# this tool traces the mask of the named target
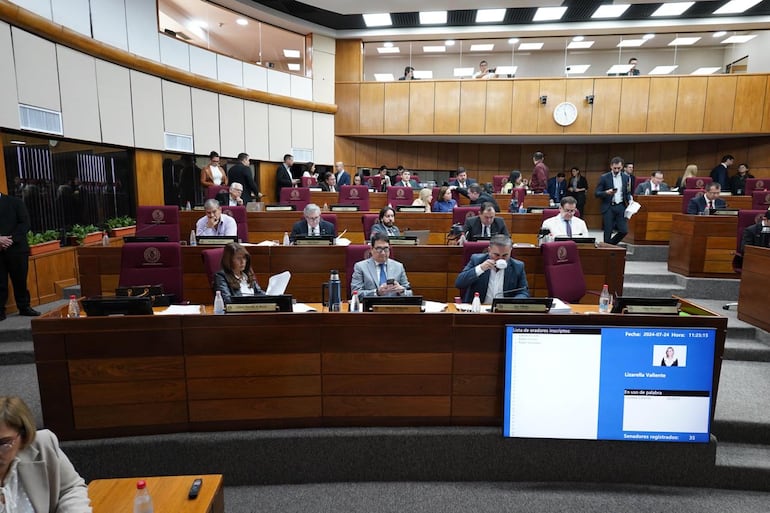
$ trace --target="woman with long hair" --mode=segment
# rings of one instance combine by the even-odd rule
[[[251,266],[251,258],[249,252],[240,244],[232,242],[224,246],[221,264],[221,270],[214,275],[214,291],[220,291],[225,303],[230,303],[233,296],[242,296],[265,295],[256,280],[255,274]]]
[[[686,166],[686,168],[683,175],[676,180],[675,187],[678,191],[681,196],[684,192],[686,184],[686,179],[692,177],[697,177],[698,173],[698,169],[696,165],[692,164]]]

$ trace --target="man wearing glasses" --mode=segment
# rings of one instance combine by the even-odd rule
[[[503,235],[496,235],[491,238],[487,252],[472,255],[468,262],[456,279],[455,287],[464,291],[464,302],[471,303],[475,293],[479,293],[482,303],[491,304],[494,298],[504,297],[521,298],[529,298],[529,292],[524,263],[511,257],[512,249],[512,242],[509,236]]]
[[[541,234],[548,230],[553,237],[583,237],[588,236],[588,231],[586,223],[581,219],[575,216],[577,209],[577,200],[570,196],[566,196],[561,199],[559,209],[559,214],[543,221],[541,228]]]
[[[355,263],[351,284],[351,292],[358,292],[359,297],[376,295],[383,296],[398,296],[402,295],[411,296],[412,292],[403,264],[389,258],[390,254],[389,238],[386,234],[380,232],[372,234],[371,244],[372,248],[371,258]]]
[[[196,224],[196,235],[203,236],[237,236],[237,224],[234,219],[226,214],[223,214],[219,203],[216,199],[209,199],[204,204],[205,216],[199,219]]]
[[[289,240],[293,243],[298,236],[321,236],[334,235],[336,238],[336,231],[333,224],[321,218],[321,209],[315,203],[309,203],[303,210],[304,219],[297,222],[293,225]]]

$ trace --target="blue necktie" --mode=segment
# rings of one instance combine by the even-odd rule
[[[566,228],[567,236],[571,238],[572,236],[572,231],[571,224],[569,220],[566,221]]]
[[[385,264],[379,264],[380,269],[379,278],[379,284],[382,285],[386,283],[387,281],[387,274],[385,266]]]

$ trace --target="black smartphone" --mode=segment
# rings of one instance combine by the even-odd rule
[[[386,282],[387,285],[391,285],[395,284],[395,279],[391,278],[388,278]]]

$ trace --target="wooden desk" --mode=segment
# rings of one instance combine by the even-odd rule
[[[224,513],[224,499],[222,485],[222,474],[206,475],[173,476],[125,478],[113,479],[100,479],[91,481],[88,486],[88,492],[92,505],[93,513],[132,513],[134,497],[136,492],[136,482],[141,479],[146,481],[148,489],[153,501],[154,510],[160,513]],[[194,479],[201,478],[203,482],[198,498],[194,500],[188,500],[188,493]]]
[[[738,318],[766,331],[770,331],[770,318],[767,305],[768,291],[770,287],[770,249],[753,246],[745,246],[739,293],[738,308]]]
[[[736,245],[737,218],[733,216],[704,216],[681,214],[673,214],[673,218],[670,243],[669,247],[668,270],[690,277],[721,278],[739,278],[732,268],[732,262]]]
[[[345,247],[329,246],[321,247],[299,246],[250,246],[249,251],[252,257],[252,266],[257,272],[258,283],[265,287],[271,275],[290,269],[292,276],[287,291],[301,302],[321,302],[321,283],[327,281],[331,269],[339,269],[344,290],[349,279],[346,272]],[[453,283],[462,268],[462,248],[457,246],[393,246],[392,258],[403,263],[414,291],[428,299],[451,302],[458,292]],[[121,249],[116,247],[78,248],[81,288],[83,296],[112,295],[117,286],[120,272]],[[580,247],[581,260],[588,290],[601,290],[603,284],[607,282],[612,293],[622,294],[625,265],[625,249],[617,246],[596,247]],[[185,299],[194,303],[211,303],[212,297],[200,254],[204,247],[182,246]],[[542,263],[540,247],[515,247],[514,257],[524,262],[531,295],[536,296],[548,296]],[[521,214],[514,217],[533,220],[540,214]],[[584,301],[593,302],[594,298],[587,296]]]

